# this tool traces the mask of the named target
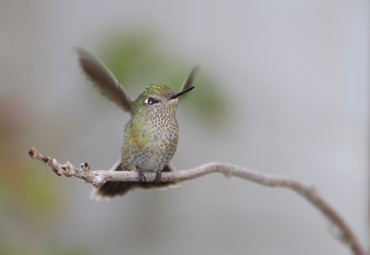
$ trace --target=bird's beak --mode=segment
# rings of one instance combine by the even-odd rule
[[[182,95],[188,92],[194,88],[194,87],[195,86],[191,87],[174,95],[169,99],[173,99],[177,98]]]

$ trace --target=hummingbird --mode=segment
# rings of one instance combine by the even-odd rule
[[[77,48],[77,52],[79,56],[78,61],[84,72],[97,90],[104,96],[115,103],[122,111],[130,113],[131,118],[125,127],[121,153],[121,157],[114,165],[110,171],[136,171],[140,182],[108,182],[93,191],[91,197],[98,199],[103,197],[108,198],[124,195],[129,191],[135,188],[140,188],[149,189],[157,187],[162,187],[178,185],[180,183],[164,183],[160,181],[162,172],[172,172],[176,170],[172,163],[170,162],[176,151],[179,137],[179,128],[176,116],[176,112],[180,97],[194,88],[192,85],[197,68],[197,66],[193,68],[183,84],[179,93],[175,93],[172,89],[165,85],[160,83],[152,84],[145,88],[144,90],[135,101],[131,101],[127,93],[107,67],[94,55],[85,49]],[[146,182],[145,172],[156,172],[156,176],[154,182]]]

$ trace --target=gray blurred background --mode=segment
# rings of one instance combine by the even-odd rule
[[[74,46],[81,46],[97,54],[112,70],[134,100],[149,83],[163,82],[177,91],[193,65],[201,65],[201,70],[195,82],[196,87],[180,105],[177,115],[180,127],[179,147],[173,161],[178,169],[189,169],[211,161],[228,162],[267,173],[294,177],[310,181],[351,226],[364,247],[368,242],[369,154],[369,2],[364,0],[260,1],[35,1],[2,0],[0,7],[0,254],[303,254],[350,254],[350,250],[332,237],[328,230],[329,222],[309,203],[290,190],[264,187],[240,179],[214,174],[188,182],[178,189],[146,191],[137,190],[119,199],[98,202],[88,199],[92,187],[75,178],[58,177],[44,165],[29,158],[27,151],[32,146],[63,163],[68,160],[76,166],[85,161],[95,169],[109,169],[119,157],[124,125],[130,119],[113,104],[99,95],[85,79],[78,66]]]

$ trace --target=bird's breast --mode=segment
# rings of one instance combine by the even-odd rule
[[[177,148],[178,140],[178,125],[176,119],[172,120],[173,121],[159,118],[152,121],[148,121],[141,123],[129,123],[126,128],[122,149],[122,159],[124,166],[128,169],[132,170],[138,167],[143,171],[153,171],[162,170],[172,158]]]

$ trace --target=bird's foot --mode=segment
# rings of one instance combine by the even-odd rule
[[[138,176],[139,180],[139,182],[146,182],[146,178],[144,174],[142,173],[141,169],[137,167]]]
[[[156,176],[154,182],[155,183],[157,184],[160,183],[162,170],[158,170],[156,173]]]

